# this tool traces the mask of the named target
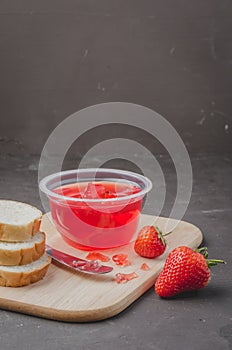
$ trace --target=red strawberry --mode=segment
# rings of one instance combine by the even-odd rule
[[[150,258],[154,258],[159,256],[162,255],[166,248],[166,242],[161,232],[158,227],[150,226],[144,226],[139,233],[134,245],[134,249],[137,254],[143,257]]]
[[[184,291],[191,290],[201,289],[207,285],[210,279],[210,271],[209,267],[217,264],[218,263],[224,263],[224,260],[211,260],[205,259],[208,257],[207,248],[201,248],[195,251],[188,247],[184,246],[180,246],[172,251],[168,256],[164,266],[163,270],[159,276],[155,284],[155,290],[158,295],[165,298],[173,296]]]

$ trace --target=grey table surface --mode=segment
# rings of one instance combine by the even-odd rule
[[[231,256],[232,238],[231,231],[232,197],[231,193],[232,155],[212,155],[200,154],[192,157],[193,174],[194,176],[192,198],[184,219],[197,225],[202,229],[204,236],[204,243],[208,246],[211,257],[223,258],[227,261],[227,265],[214,267],[210,284],[203,290],[182,295],[172,300],[163,300],[158,297],[152,288],[124,311],[115,317],[104,321],[84,324],[78,323],[66,323],[53,321],[7,311],[1,310],[0,315],[1,334],[0,334],[1,350],[24,349],[92,349],[168,349],[192,349],[197,350],[214,348],[224,350],[232,349],[232,314],[231,291],[232,286],[231,271]],[[18,154],[8,154],[0,158],[0,189],[1,197],[24,201],[32,204],[41,207],[38,189],[37,178],[38,157]],[[168,205],[175,187],[174,172],[170,161],[164,157],[158,156],[167,180],[168,187],[167,206],[162,214],[168,214]],[[151,202],[149,209],[153,210]]]

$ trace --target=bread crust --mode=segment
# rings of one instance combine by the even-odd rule
[[[47,259],[47,263],[46,261],[40,268],[37,268],[31,271],[19,272],[5,271],[0,269],[0,286],[11,287],[20,287],[28,285],[32,283],[34,283],[42,279],[45,275],[49,267],[51,262],[51,259],[48,255]]]
[[[21,265],[25,265],[37,260],[44,254],[45,250],[45,234],[41,232],[43,236],[43,240],[39,242],[35,242],[34,245],[27,248],[20,248],[16,250],[12,250],[0,249],[0,265],[7,266]]]
[[[21,204],[27,205],[38,210],[38,217],[26,225],[14,225],[2,223],[0,223],[0,241],[13,242],[20,242],[28,240],[36,234],[39,230],[42,217],[42,212],[36,208],[24,203]]]

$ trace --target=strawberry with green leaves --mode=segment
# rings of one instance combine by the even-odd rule
[[[165,263],[164,267],[155,284],[155,290],[158,295],[164,298],[168,298],[185,291],[194,290],[200,289],[206,286],[210,280],[210,271],[209,267],[213,266],[219,263],[224,263],[224,260],[207,259],[208,255],[207,248],[200,248],[195,251],[188,247],[184,246],[180,246],[172,251],[168,256]]]
[[[170,233],[163,235],[161,231],[158,227],[154,226],[144,226],[140,231],[134,245],[134,249],[137,254],[143,257],[148,258],[155,258],[163,254],[166,248],[166,241],[164,237],[165,236]]]

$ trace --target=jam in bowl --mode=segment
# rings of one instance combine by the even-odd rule
[[[127,171],[112,169],[79,169],[64,171],[50,175],[41,180],[40,185],[40,190],[48,196],[52,218],[57,230],[62,236],[64,240],[74,247],[85,250],[113,248],[127,244],[132,241],[136,232],[142,207],[143,198],[152,189],[152,184],[149,179],[139,174]]]

